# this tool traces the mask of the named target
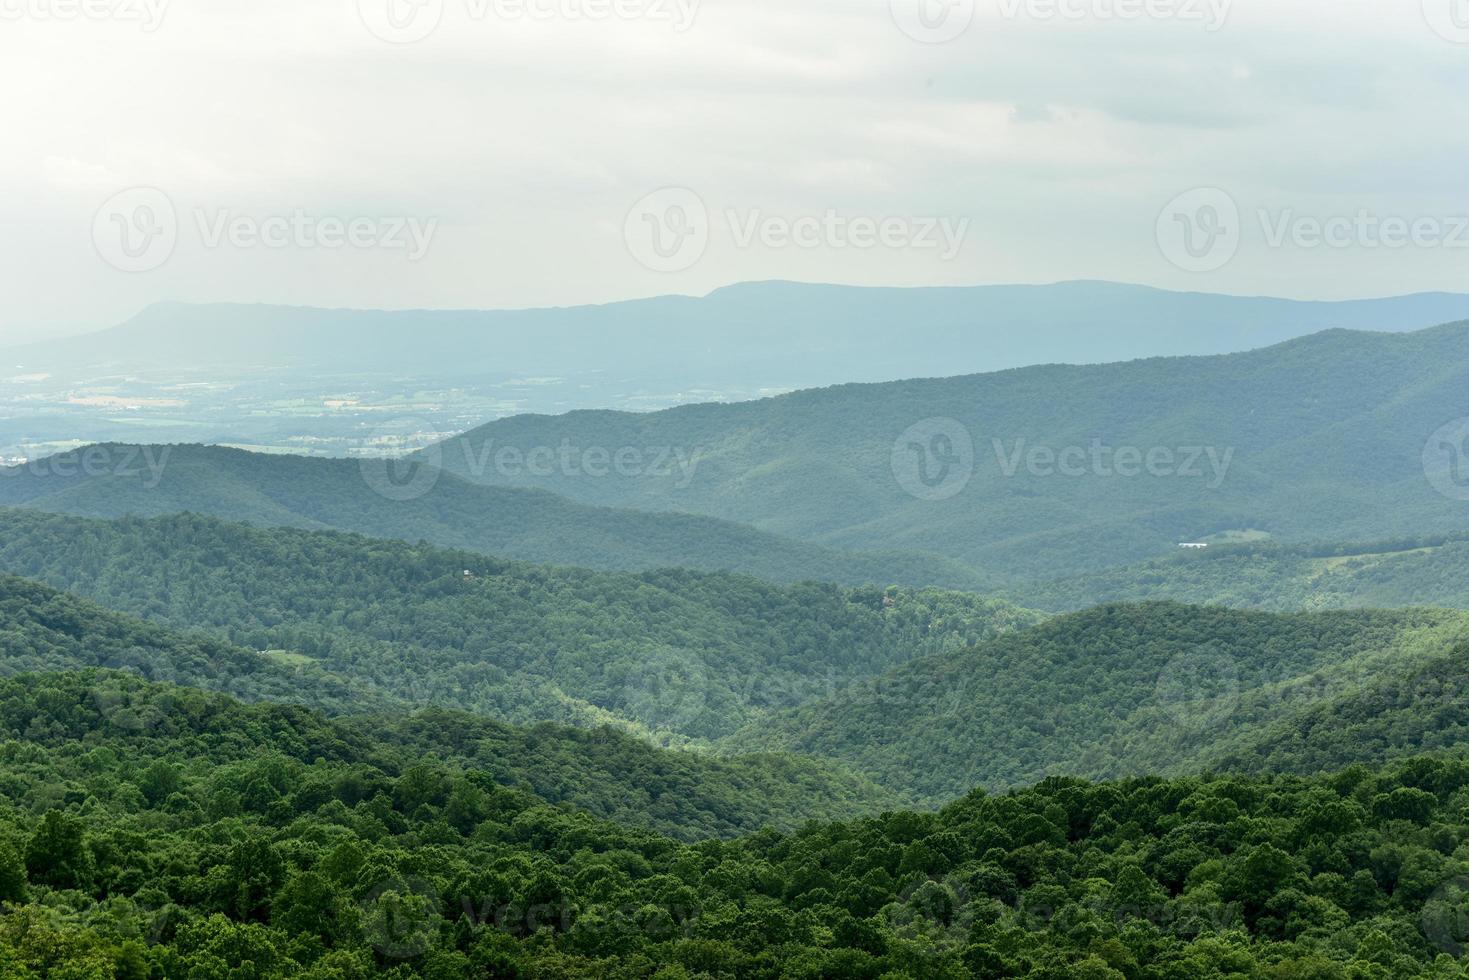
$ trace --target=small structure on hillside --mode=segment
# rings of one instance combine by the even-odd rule
[[[1192,542],[1190,543],[1182,543],[1178,546],[1182,549],[1193,550],[1201,550],[1209,548],[1209,544],[1205,542]]]

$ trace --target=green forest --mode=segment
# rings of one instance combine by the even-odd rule
[[[1469,980],[1469,204],[1469,0],[711,0],[0,0],[0,546],[0,980]]]
[[[998,796],[977,789],[935,812],[904,812],[691,842],[619,823],[547,799],[499,774],[365,728],[345,728],[301,707],[260,705],[109,673],[67,672],[0,680],[0,971],[12,977],[483,977],[1000,978],[1459,978],[1469,897],[1469,761],[1454,757],[1347,768],[1330,776],[1195,776],[1098,782],[1054,778]]]
[[[832,469],[871,466],[874,425],[932,397],[1027,405],[1066,377],[1083,386],[1054,410],[1057,436],[1077,437],[1098,380],[1130,393],[1172,364],[1037,369],[971,379],[846,388],[629,418],[597,412],[566,420],[623,440],[684,435],[714,448],[707,479],[676,504],[609,481],[579,498],[567,488],[484,486],[445,472],[423,498],[397,502],[374,490],[358,463],[180,446],[162,479],[25,466],[1,474],[0,595],[0,980],[254,980],[260,978],[788,980],[1380,980],[1469,977],[1469,539],[1425,505],[1318,534],[1341,510],[1396,493],[1406,476],[1362,474],[1307,519],[1280,516],[1317,492],[1290,433],[1301,415],[1354,432],[1375,412],[1408,429],[1456,376],[1450,365],[1408,391],[1403,380],[1460,336],[1449,328],[1401,337],[1325,335],[1263,353],[1185,363],[1220,429],[1243,447],[1239,473],[1296,472],[1276,494],[1200,498],[1108,483],[1102,502],[1016,480],[997,495],[918,511]],[[1225,380],[1311,365],[1349,387],[1298,385],[1297,401],[1258,401],[1247,425]],[[1097,417],[1119,431],[1145,432],[1176,407],[1165,392],[1145,417]],[[553,422],[522,418],[478,433],[512,441]],[[1179,554],[1175,537],[1198,531],[1212,546]],[[1381,356],[1370,385],[1359,361]],[[1327,453],[1337,478],[1352,462]]]
[[[872,697],[827,699],[774,715],[729,739],[730,746],[790,750],[841,760],[921,802],[937,804],[979,785],[994,790],[1029,784],[1052,774],[1101,778],[1138,774],[1183,774],[1204,770],[1232,752],[1245,756],[1266,731],[1294,725],[1310,710],[1394,679],[1469,640],[1469,615],[1445,610],[1367,611],[1279,614],[1165,603],[1102,605],[967,649],[914,661],[872,683]],[[1284,763],[1289,746],[1274,749],[1279,770],[1297,771]],[[1366,744],[1357,744],[1346,755],[1372,753]]]
[[[504,417],[447,441],[434,454],[457,475],[487,483],[552,490],[585,504],[689,512],[750,524],[778,534],[867,552],[897,549],[944,555],[1015,584],[1095,572],[1166,555],[1180,544],[1240,531],[1259,531],[1291,545],[1463,533],[1463,500],[1437,492],[1425,478],[1423,446],[1436,429],[1465,415],[1463,392],[1469,383],[1469,322],[1406,333],[1329,330],[1268,347],[1211,357],[1158,357],[1098,364],[1043,364],[984,374],[833,386],[740,403],[689,405],[648,413],[602,411]],[[587,480],[555,471],[544,477],[470,470],[486,449],[563,445],[584,446],[665,445],[701,450],[701,463],[688,486],[632,477]],[[892,472],[894,443],[917,422],[951,419],[968,437],[962,492],[934,501],[906,492]],[[1087,461],[1070,476],[1025,462],[1032,450],[1058,454],[1079,448]],[[1168,451],[1173,464],[1154,470],[1115,466],[1123,449]]]
[[[189,688],[229,694],[253,702],[286,702],[330,714],[338,741],[390,741],[398,754],[441,755],[494,774],[508,785],[525,786],[551,802],[571,801],[588,811],[680,837],[748,832],[768,826],[793,827],[816,816],[834,818],[876,811],[899,797],[834,765],[813,758],[772,753],[729,758],[662,750],[615,727],[576,729],[548,723],[519,728],[468,713],[439,708],[413,709],[404,703],[379,698],[317,668],[281,665],[274,659],[197,635],[182,634],[100,609],[85,601],[36,583],[0,576],[0,642],[3,646],[5,675],[23,685],[38,672],[102,670],[107,681],[75,689],[76,697],[121,729],[150,730],[172,708],[172,702],[138,695],[141,687],[119,683],[125,678]],[[215,709],[234,703],[215,700]]]
[[[744,573],[781,583],[816,580],[858,585],[874,582],[984,590],[998,580],[958,560],[911,549],[841,550],[728,521],[682,513],[647,513],[625,508],[586,506],[545,491],[478,486],[446,471],[434,471],[422,495],[398,500],[380,493],[371,463],[340,459],[261,454],[215,446],[171,445],[167,447],[104,445],[58,455],[42,469],[0,466],[0,505],[93,517],[162,516],[188,511],[266,527],[330,529],[438,545],[504,558],[605,570],[638,571],[671,567]],[[417,472],[403,463],[403,474]]]
[[[510,722],[617,723],[668,739],[717,738],[774,709],[798,705],[919,656],[962,647],[1041,620],[1043,615],[971,593],[816,584],[777,586],[750,577],[683,570],[619,573],[533,566],[428,546],[335,533],[253,528],[193,515],[102,521],[0,510],[0,569],[70,589],[119,611],[185,628],[202,628],[250,650],[283,650],[394,699],[470,709]]]
[[[1309,609],[1433,606],[1469,609],[1469,541],[1461,535],[1434,535],[1371,543],[1341,544],[1218,543],[1203,551],[1191,551],[1078,576],[1032,582],[1002,591],[1025,599],[1026,604],[1050,611],[1070,611],[1105,603],[1165,599],[1192,603],[1286,611]]]

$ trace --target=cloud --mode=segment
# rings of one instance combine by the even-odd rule
[[[1401,252],[1263,253],[1246,239],[1236,262],[1205,277],[1187,275],[1163,261],[1152,233],[1159,208],[1182,190],[1206,185],[1229,189],[1249,216],[1256,207],[1443,214],[1462,210],[1460,163],[1469,142],[1469,60],[1427,28],[1416,4],[1236,1],[1218,32],[1179,22],[1048,21],[984,1],[970,30],[947,44],[919,44],[899,30],[886,0],[705,0],[686,31],[652,11],[675,9],[675,0],[645,0],[642,19],[475,16],[477,0],[446,0],[440,29],[417,44],[384,44],[358,18],[356,0],[218,0],[170,5],[152,33],[125,22],[18,20],[0,30],[0,85],[24,96],[0,101],[0,180],[10,193],[0,200],[0,335],[22,323],[118,321],[154,299],[238,300],[342,306],[485,307],[591,302],[661,292],[703,292],[734,280],[776,278],[905,284],[1112,278],[1189,288],[1327,296],[1463,287],[1461,254]],[[664,185],[694,188],[714,213],[757,210],[790,219],[826,213],[971,217],[969,243],[957,259],[875,250],[738,248],[716,234],[698,266],[670,276],[639,267],[621,238],[630,205]],[[415,215],[441,222],[433,249],[419,263],[374,253],[205,249],[188,230],[192,213],[219,207],[260,217],[301,209],[325,215]],[[185,217],[177,251],[160,270],[124,276],[101,261],[88,236],[99,204],[131,185],[164,189]]]

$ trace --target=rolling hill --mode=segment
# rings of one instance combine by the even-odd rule
[[[1258,741],[1269,726],[1381,680],[1399,677],[1440,656],[1469,634],[1469,615],[1443,611],[1348,611],[1284,615],[1162,603],[1106,606],[1071,614],[966,650],[913,661],[866,685],[756,723],[725,741],[730,748],[783,749],[844,761],[891,788],[930,802],[953,796],[967,786],[1012,787],[1053,775],[1096,777],[1197,771]]]
[[[812,390],[744,404],[689,406],[646,414],[584,412],[552,417],[522,416],[493,422],[426,453],[454,472],[485,484],[544,487],[587,504],[706,514],[834,548],[936,552],[1017,580],[1079,574],[1159,556],[1185,543],[1234,533],[1286,541],[1363,540],[1463,531],[1469,519],[1465,492],[1454,483],[1469,372],[1469,322],[1405,334],[1330,331],[1247,353],[1086,366],[1040,366],[984,375]],[[672,446],[699,465],[680,485],[632,471],[592,480],[557,465],[534,472],[509,463],[543,446],[583,451]]]
[[[514,723],[553,721],[593,727],[610,724],[670,741],[719,737],[773,710],[803,703],[915,657],[963,647],[1039,621],[1043,615],[969,593],[806,584],[782,587],[744,576],[669,570],[633,574],[531,566],[464,552],[338,533],[256,528],[195,515],[105,521],[0,509],[0,568],[76,592],[113,609],[182,628],[201,628],[253,650],[277,650],[405,703],[462,708]]]
[[[334,713],[393,708],[400,702],[310,664],[288,665],[201,633],[183,633],[119,614],[49,586],[12,575],[0,575],[0,676],[93,668],[127,670],[149,680],[181,684],[252,700],[284,700],[302,703]],[[125,704],[110,707],[136,718],[138,714]]]
[[[1399,671],[1372,678],[1363,684],[1219,746],[1206,755],[1210,765],[1237,771],[1311,774],[1357,765],[1370,765],[1429,753],[1462,755],[1469,744],[1469,644],[1460,643],[1443,654]]]
[[[584,776],[575,754],[516,755],[492,736],[462,758],[452,716],[434,720],[421,734],[330,721],[302,708],[255,704],[120,676],[85,673],[0,679],[0,733],[28,736],[0,757],[0,942],[14,976],[340,978],[804,976],[854,978],[1382,977],[1432,979],[1458,975],[1465,893],[1465,760],[1424,758],[1319,777],[1156,777],[1101,783],[1059,778],[997,797],[977,790],[933,813],[901,811],[710,841],[620,824],[650,795],[685,827],[740,806],[760,806],[758,785],[721,784],[722,795],[682,797],[683,785],[641,767],[629,799],[617,777],[587,785],[573,806],[533,792],[494,766],[546,765],[548,782]],[[158,724],[140,732],[93,708],[87,696],[97,686],[148,707]]]
[[[1469,610],[1469,540],[1442,535],[1374,544],[1310,545],[1241,544],[1216,546],[1080,576],[1025,584],[1012,590],[1014,595],[1023,595],[1030,606],[1053,611],[1070,611],[1105,603],[1166,600],[1278,611],[1336,608],[1399,608],[1425,605]]]
[[[221,447],[104,445],[0,470],[0,504],[91,517],[154,516],[183,512],[210,514],[263,526],[343,530],[457,548],[533,562],[615,570],[641,570],[669,567],[748,573],[776,582],[815,580],[859,584],[902,584],[981,589],[993,580],[951,559],[915,554],[855,554],[783,538],[726,521],[681,514],[656,514],[580,505],[544,491],[483,487],[441,472],[403,470],[404,485],[393,485],[386,460],[355,461],[255,453]]]
[[[397,486],[374,463],[244,453],[222,448],[175,446],[156,486],[150,472],[78,474],[77,453],[0,473],[0,503],[95,516],[196,511],[268,525],[339,529],[465,548],[533,561],[627,570],[672,566],[744,572],[779,582],[806,580],[939,586],[977,590],[1097,572],[1170,554],[1181,541],[1266,538],[1287,544],[1461,534],[1469,517],[1469,494],[1454,482],[1463,445],[1459,393],[1469,381],[1468,323],[1400,334],[1332,331],[1241,354],[1082,366],[1045,366],[974,376],[819,389],[746,403],[694,405],[655,413],[586,412],[499,420],[419,454],[421,485]],[[99,447],[106,459],[124,458],[125,447]]]
[[[265,656],[108,612],[66,593],[9,576],[0,576],[0,733],[37,751],[63,743],[80,730],[117,748],[156,745],[189,733],[242,760],[241,744],[263,736],[294,753],[313,743],[321,758],[349,761],[396,773],[427,760],[475,770],[499,785],[526,790],[548,800],[685,838],[729,835],[770,826],[794,827],[814,816],[836,818],[875,811],[896,801],[896,796],[829,763],[775,754],[728,759],[664,750],[613,729],[577,730],[551,725],[517,728],[469,714],[438,709],[408,714],[403,704],[315,668],[284,667]],[[316,708],[340,715],[330,722],[311,713]],[[227,694],[256,702],[245,706]],[[21,783],[7,780],[7,792]]]

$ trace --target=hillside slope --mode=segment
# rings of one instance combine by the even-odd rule
[[[1397,608],[1427,606],[1469,609],[1469,540],[1443,535],[1372,544],[1282,546],[1276,545],[1226,545],[1203,552],[1193,551],[1080,576],[1027,583],[1010,591],[1015,596],[1023,595],[1030,606],[1055,611],[1070,611],[1102,603],[1166,600],[1278,611],[1333,608]]]
[[[446,467],[481,482],[543,487],[587,503],[704,513],[834,547],[942,553],[996,573],[1028,578],[1075,574],[1133,562],[1170,551],[1179,543],[1231,531],[1263,533],[1284,541],[1370,540],[1464,529],[1467,505],[1450,481],[1456,432],[1443,427],[1464,416],[1462,392],[1469,383],[1469,322],[1407,334],[1328,332],[1249,353],[1074,367],[1042,366],[984,375],[813,390],[745,404],[688,406],[649,414],[586,412],[553,417],[522,416],[490,423],[436,449]],[[685,486],[616,475],[591,481],[555,469],[545,476],[494,464],[496,453],[567,444],[573,447],[672,446],[701,462]]]
[[[256,654],[129,620],[41,586],[0,575],[0,638],[5,654],[0,682],[0,734],[42,752],[83,736],[118,749],[155,749],[187,737],[207,743],[212,753],[244,764],[265,749],[311,762],[318,758],[398,774],[416,765],[439,764],[477,772],[489,781],[623,822],[692,840],[878,811],[897,802],[894,795],[829,763],[775,754],[726,759],[663,750],[610,728],[587,732],[547,724],[521,729],[460,712],[435,709],[415,714],[318,672],[285,669]],[[305,705],[358,714],[326,720]],[[35,790],[52,799],[70,784],[53,782]],[[249,706],[217,692],[232,692],[258,702]],[[171,683],[149,683],[144,677],[168,677]],[[7,792],[24,787],[22,780],[7,783]],[[363,716],[374,708],[391,713]]]
[[[35,675],[0,681],[0,733],[28,738],[0,757],[0,954],[14,976],[329,978],[559,977],[574,980],[660,976],[1087,978],[1385,977],[1430,980],[1459,976],[1466,870],[1462,847],[1469,762],[1431,758],[1307,779],[1293,777],[1151,778],[1099,784],[1057,779],[998,797],[975,791],[936,813],[892,812],[849,822],[811,822],[788,834],[767,830],[728,841],[687,842],[594,818],[506,784],[499,774],[386,732],[347,730],[299,708],[245,707],[228,699],[116,677]],[[117,725],[85,703],[84,692],[98,682],[157,708],[158,725],[144,732]],[[624,805],[596,790],[581,803]],[[674,802],[685,816],[704,800]]]
[[[726,521],[679,514],[656,514],[580,505],[543,491],[477,486],[447,474],[405,469],[403,485],[393,485],[385,461],[355,461],[253,453],[218,447],[190,446],[139,447],[104,445],[0,470],[0,504],[92,517],[155,516],[187,511],[269,526],[341,530],[463,549],[534,562],[623,571],[676,567],[748,573],[776,582],[823,581],[981,588],[991,580],[956,561],[915,554],[851,554],[758,531]]]
[[[908,663],[868,685],[760,722],[726,740],[731,749],[776,748],[842,760],[886,785],[929,801],[940,800],[971,784],[1003,789],[1055,774],[1093,777],[1197,771],[1226,742],[1238,745],[1255,741],[1270,724],[1382,677],[1393,677],[1439,655],[1469,633],[1469,615],[1444,611],[1342,612],[1282,615],[1163,603],[1106,606],[1057,618],[1029,630],[960,651]]]
[[[962,647],[1037,622],[1043,615],[968,593],[807,585],[779,587],[748,577],[674,570],[632,574],[530,566],[463,552],[337,533],[251,527],[194,515],[105,521],[0,509],[0,568],[67,588],[118,610],[183,627],[200,627],[253,649],[283,650],[407,702],[464,708],[516,723],[556,721],[589,726],[620,724],[640,733],[673,739],[717,737],[775,709],[805,703],[840,685],[873,675],[912,658]]]
[[[277,700],[298,702],[335,713],[393,707],[396,700],[309,664],[287,666],[255,652],[200,633],[184,633],[122,615],[46,585],[7,574],[0,574],[0,677],[23,673],[100,668],[129,671],[154,681],[165,681],[224,693],[250,700]]]
[[[1425,753],[1464,752],[1469,746],[1469,644],[1458,644],[1444,654],[1404,670],[1373,678],[1256,731],[1242,733],[1212,748],[1203,757],[1214,767],[1253,772],[1319,773],[1357,764],[1374,764]]]

